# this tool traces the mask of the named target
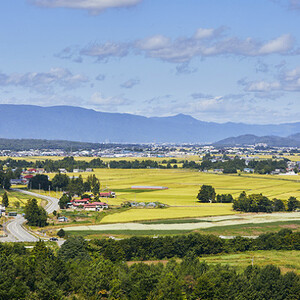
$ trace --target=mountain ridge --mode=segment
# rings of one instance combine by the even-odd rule
[[[221,140],[212,144],[215,146],[248,146],[258,144],[267,144],[268,146],[275,147],[300,147],[300,133],[296,133],[298,134],[294,134],[287,137],[281,137],[272,135],[266,136],[258,136],[250,134],[241,135],[236,137],[231,137]]]
[[[264,135],[275,135],[283,137],[299,133],[300,131],[300,122],[290,123],[261,125],[229,122],[225,123],[207,122],[196,119],[191,116],[183,114],[166,117],[147,117],[125,113],[113,113],[96,111],[96,110],[73,106],[55,106],[45,107],[32,105],[0,104],[0,137],[4,138],[27,139],[37,139],[62,140],[99,143],[103,142],[124,143],[203,143],[212,143],[233,136],[237,136],[245,134]]]

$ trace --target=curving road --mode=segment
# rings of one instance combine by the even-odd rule
[[[26,221],[24,217],[20,215],[14,218],[14,219],[7,223],[6,228],[6,229],[8,236],[4,238],[0,238],[0,241],[5,242],[34,242],[39,241],[37,237],[33,235],[28,231],[26,229],[23,225]],[[57,210],[60,208],[59,207],[58,203],[59,199],[52,197],[46,196],[31,192],[19,189],[12,189],[15,191],[46,200],[48,202],[46,206],[45,205],[45,209],[48,214],[54,212],[52,211]]]

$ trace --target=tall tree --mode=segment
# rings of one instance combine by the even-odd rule
[[[215,190],[212,186],[208,185],[202,185],[197,196],[197,198],[199,201],[200,202],[208,203],[209,202],[215,202],[215,197],[216,195]]]
[[[50,186],[51,189],[51,180],[50,182],[47,175],[39,174],[37,174],[37,175],[33,177],[29,180],[28,187],[34,189],[40,189],[40,188],[46,191],[47,190],[48,190]]]
[[[25,217],[27,220],[29,225],[43,227],[47,225],[47,214],[44,208],[38,206],[37,201],[36,199],[30,199],[32,200],[28,200],[27,204],[25,206]]]
[[[52,185],[53,189],[60,188],[62,189],[66,189],[69,183],[69,177],[65,174],[64,174],[59,173],[55,175],[52,180]]]
[[[2,202],[3,206],[8,207],[9,205],[9,201],[8,196],[6,191],[5,191],[2,197]]]
[[[299,206],[299,201],[294,197],[290,197],[288,200],[287,207],[288,205],[288,209],[286,210],[291,211],[295,211],[300,205]]]

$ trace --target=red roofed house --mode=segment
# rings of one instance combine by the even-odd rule
[[[87,198],[85,199],[80,199],[72,200],[71,203],[72,203],[71,207],[76,208],[80,206],[84,206],[84,205],[89,203],[89,199]]]
[[[110,192],[101,192],[99,193],[99,197],[111,198],[115,198],[115,192],[114,192],[108,191]]]
[[[85,210],[96,211],[100,211],[104,209],[107,209],[108,208],[108,204],[103,202],[92,202],[94,203],[90,203],[84,204],[84,208]]]

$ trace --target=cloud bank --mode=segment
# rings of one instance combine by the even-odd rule
[[[128,7],[135,6],[143,0],[29,0],[29,3],[40,7],[53,8],[66,8],[81,9],[89,11],[92,14],[98,14],[105,10],[111,8],[115,8]]]
[[[156,35],[126,43],[111,42],[101,43],[94,43],[83,48],[76,53],[69,47],[63,50],[63,58],[78,59],[78,55],[81,56],[93,57],[98,61],[106,62],[111,58],[121,58],[130,54],[139,55],[143,55],[149,58],[153,58],[172,63],[183,64],[190,62],[193,58],[200,57],[200,58],[227,55],[231,56],[250,57],[261,57],[274,54],[281,55],[293,55],[297,54],[297,49],[295,49],[295,42],[293,36],[289,34],[284,34],[269,40],[263,41],[250,37],[244,39],[232,36],[225,36],[225,27],[215,28],[198,28],[192,36],[172,39],[163,35]]]

